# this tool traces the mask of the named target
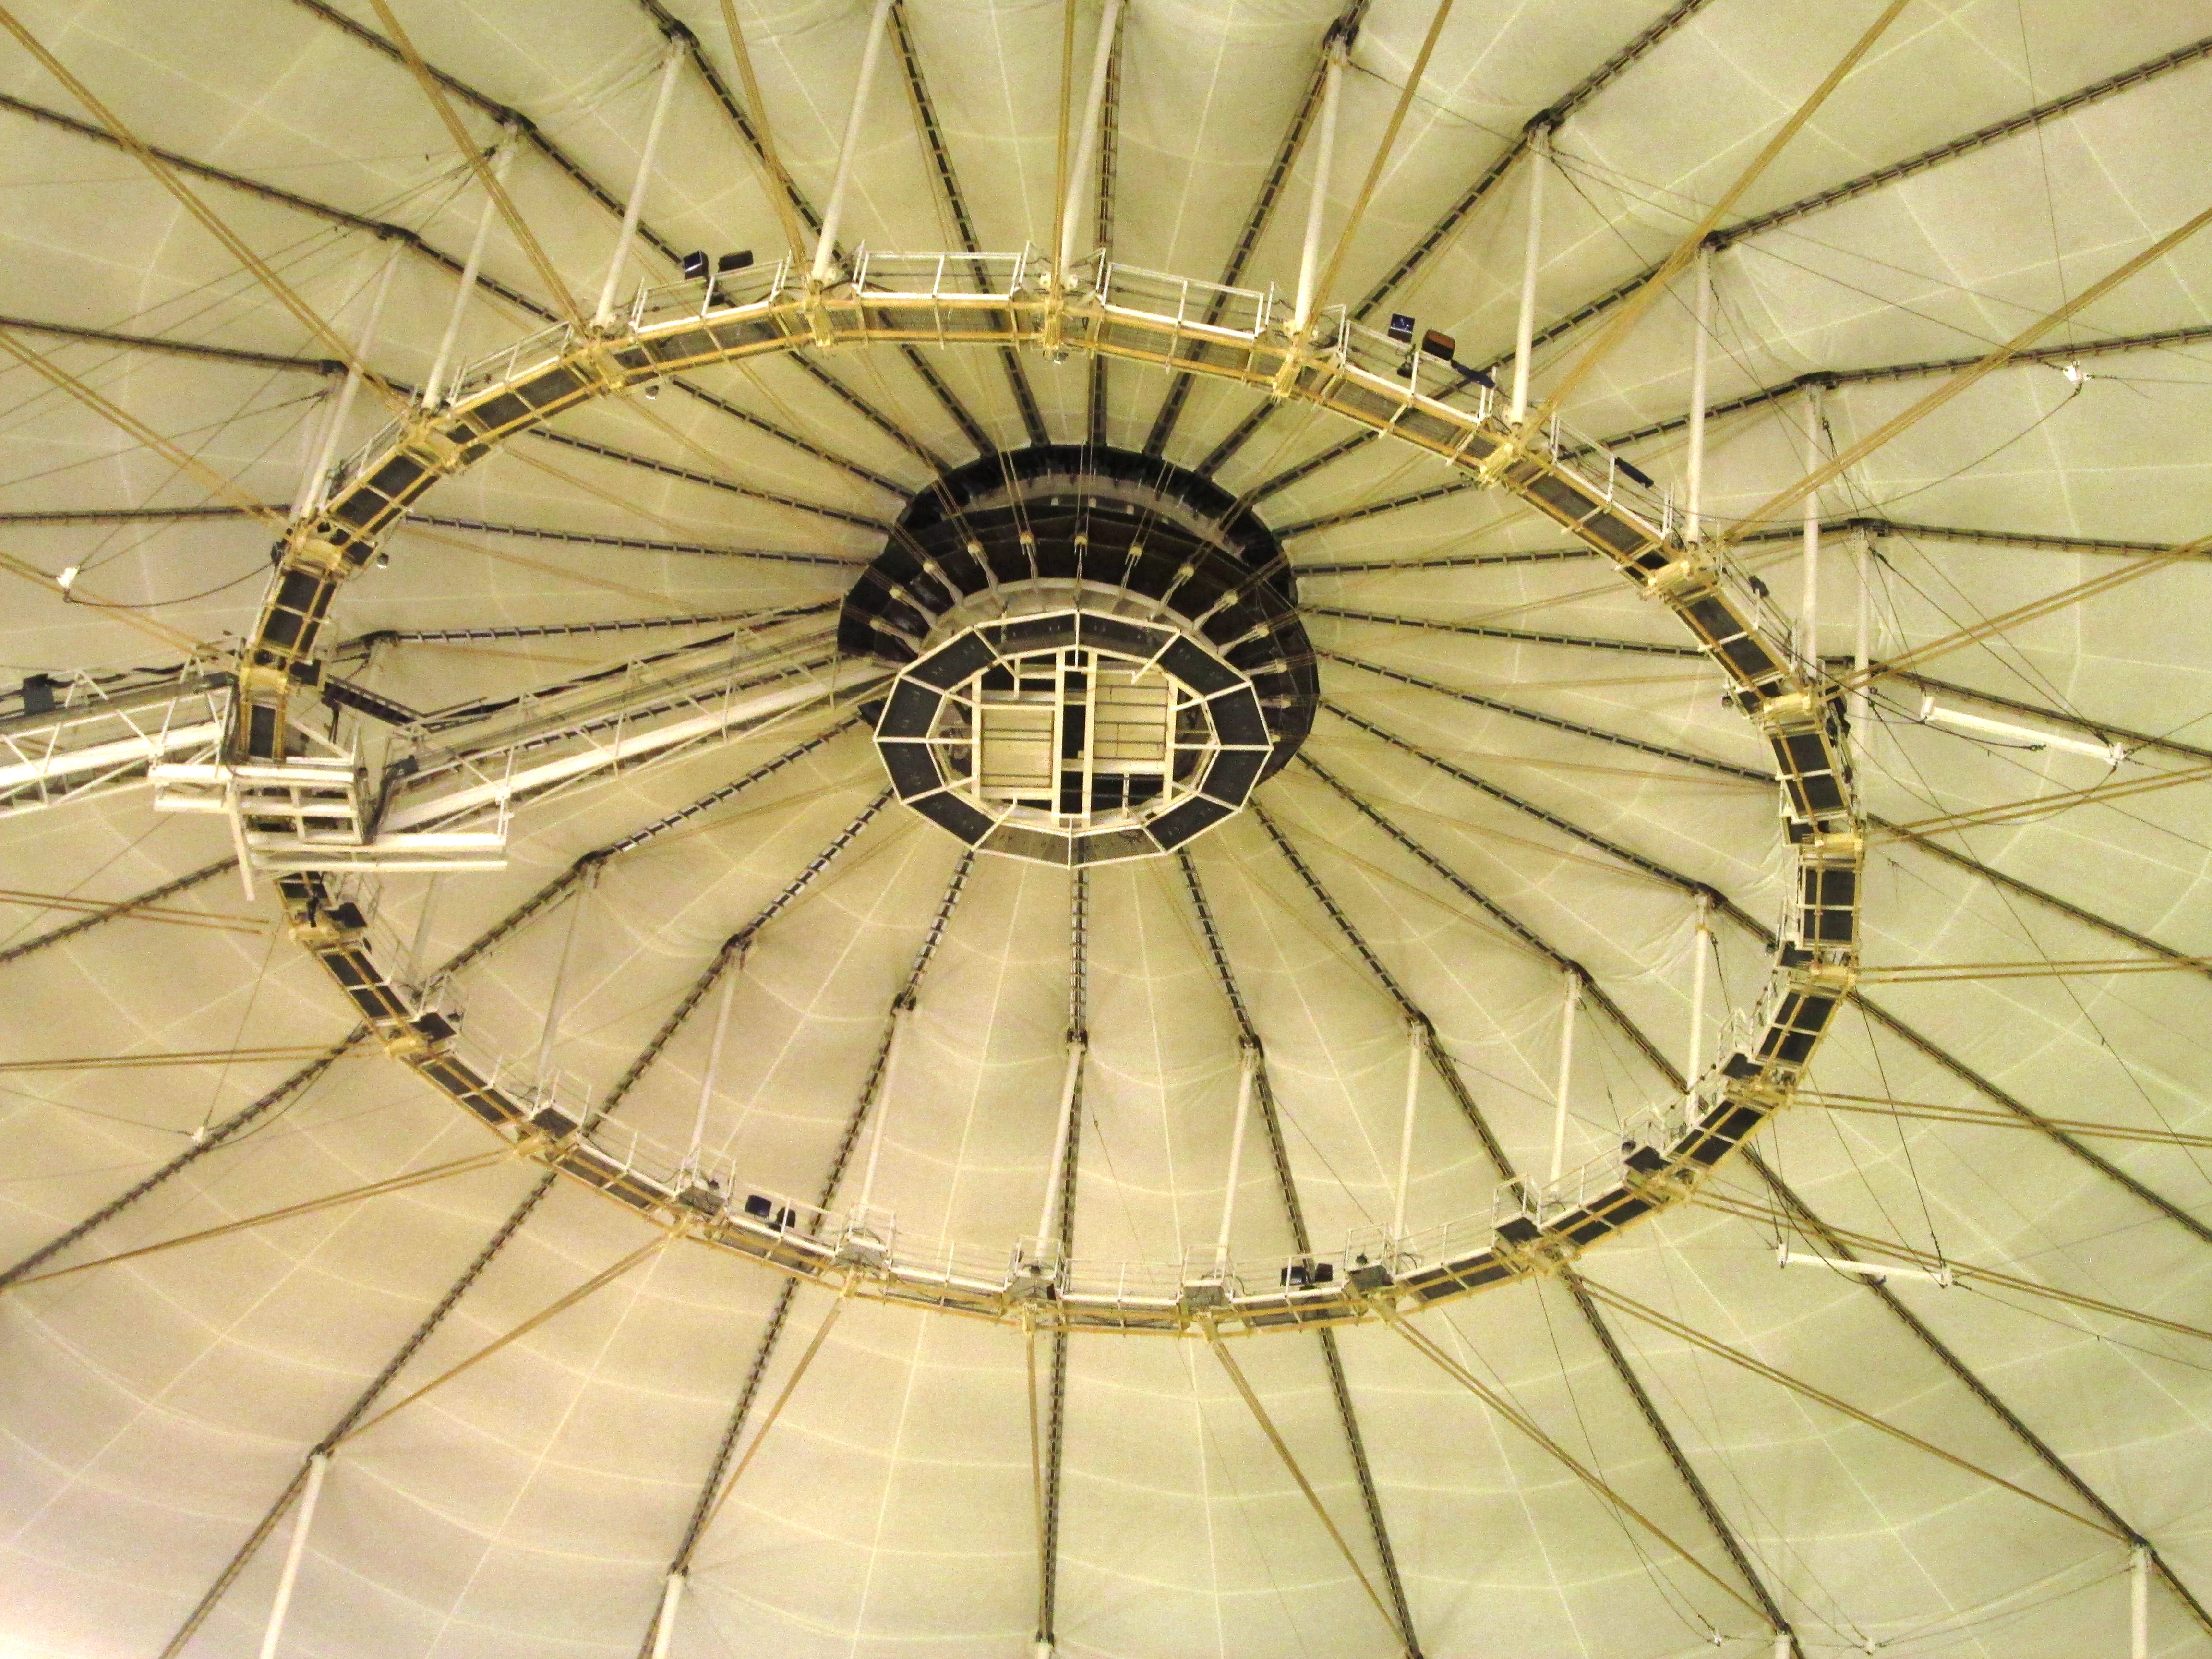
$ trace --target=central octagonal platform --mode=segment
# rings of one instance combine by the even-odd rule
[[[1310,728],[1318,688],[1288,568],[1271,533],[1217,486],[1156,459],[1112,450],[1053,446],[990,458],[940,478],[915,498],[880,554],[848,595],[841,623],[842,647],[897,668],[892,691],[874,711],[878,746],[900,798],[965,842],[987,851],[1055,864],[1087,864],[1157,855],[1178,847],[1239,811],[1258,783],[1288,761]]]

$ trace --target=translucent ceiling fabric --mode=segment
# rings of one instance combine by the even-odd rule
[[[1523,1284],[1423,1316],[1419,1326],[1650,1523],[1627,1518],[1397,1334],[1364,1326],[1337,1340],[1386,1528],[1422,1650],[1595,1656],[1766,1651],[1748,1565],[1808,1653],[2059,1656],[2126,1641],[2127,1552],[2021,1429],[2212,1598],[2210,1346],[2041,1296],[1777,1269],[1772,1230],[1687,1207],[1592,1253],[1581,1269],[1601,1290],[1673,1318],[1974,1465],[1981,1474],[1832,1410],[1618,1310],[1608,1352],[1569,1288]],[[0,1295],[0,1654],[73,1659],[156,1654],[301,1463],[540,1179],[522,1161]],[[334,1659],[638,1652],[781,1282],[678,1243],[348,1444],[334,1457],[308,1541],[283,1651]],[[677,1659],[1025,1654],[1037,1619],[1031,1358],[1019,1333],[851,1304],[694,1558],[673,1639]],[[1712,402],[1811,372],[1974,358],[2203,208],[2212,58],[2188,64],[1735,244],[1717,258]],[[1853,466],[1823,498],[1829,519],[1885,519],[1867,554],[1832,533],[1823,569],[1821,648],[1847,657],[1865,580],[1876,659],[2118,568],[2120,556],[1976,534],[2161,544],[2204,534],[2208,449],[2203,342],[2008,368]],[[1085,1338],[1068,1348],[1054,1570],[1063,1654],[1118,1659],[1386,1654],[1393,1639],[1224,1370],[1201,1343]],[[192,186],[349,338],[392,245],[324,212],[388,222],[465,253],[479,199],[404,66],[303,3],[22,3],[22,22],[148,143],[276,187],[290,204],[202,179]],[[1310,614],[1331,703],[1771,921],[1785,896],[1762,751],[1703,662]],[[270,355],[184,356],[17,329],[15,337],[275,503],[292,499],[331,381],[325,352],[125,155],[22,107],[83,116],[67,93],[13,45],[0,49],[0,317]],[[254,931],[114,922],[0,967],[6,1059],[240,1050],[196,1066],[15,1073],[0,1082],[12,1261],[76,1224],[286,1076],[350,1018],[322,975],[226,877],[173,900]],[[2034,1132],[1796,1108],[1760,1138],[1768,1164],[1834,1227],[2202,1326],[2212,1285],[2204,1155],[2186,1146],[2097,1140],[2106,1172]],[[911,1235],[1002,1259],[1036,1231],[1069,1018],[1070,884],[1064,872],[978,861],[919,993],[878,1179]],[[1171,860],[1091,878],[1075,1254],[1170,1275],[1212,1248],[1237,1091],[1237,1025]],[[1664,39],[1576,106],[1557,135],[1537,313],[1540,328],[1654,264],[1875,14],[1872,4],[1677,8]],[[959,849],[895,805],[762,933],[732,991],[710,1140],[766,1187],[811,1199],[842,1137]],[[2199,972],[1868,987],[1927,1047],[1853,1012],[1814,1079],[1832,1093],[2212,1132]],[[1407,1045],[1403,1014],[1249,817],[1193,849],[1230,961],[1265,1046],[1289,1162],[1316,1249],[1389,1219]],[[2208,945],[2200,785],[1944,837],[2000,883],[1909,843],[1878,844],[1869,864],[1866,961],[1887,966],[2141,955],[2099,919],[2186,952]],[[873,753],[848,732],[688,825],[611,861],[580,910],[559,1066],[603,1090],[626,1068],[734,928],[758,912],[879,790]],[[1130,3],[1121,49],[1112,254],[1156,270],[1218,278],[1311,75],[1329,5]],[[1517,1168],[1549,1160],[1562,975],[1310,770],[1295,765],[1259,801],[1406,993]],[[2212,5],[1914,3],[1730,218],[1764,213],[2212,35]],[[1686,1052],[1695,908],[1689,896],[1329,713],[1305,753],[1468,884],[1593,974],[1678,1065]],[[337,631],[504,627],[720,611],[836,597],[850,569],[414,526],[343,596]],[[1505,148],[1668,8],[1638,0],[1457,7],[1346,252],[1332,298],[1357,302]],[[268,534],[248,520],[43,522],[11,517],[3,550],[16,567],[84,570],[64,605],[26,581],[0,607],[10,674],[168,659],[126,617],[235,635],[258,601]],[[450,1104],[375,1057],[355,1057],[56,1260],[116,1253],[486,1149]],[[628,193],[662,52],[656,6],[401,4],[413,40],[438,70],[526,115],[617,201]],[[2204,743],[2207,573],[2185,562],[1929,664],[1929,672],[2008,698],[2184,743]],[[1054,219],[1063,10],[910,0],[904,21],[981,245],[1048,240]],[[871,532],[526,437],[433,494],[432,516],[595,535],[866,558]],[[1682,637],[1594,559],[1357,573],[1301,579],[1308,605],[1617,641]],[[456,951],[580,855],[770,759],[805,727],[696,756],[521,815],[507,870],[440,884],[426,945]],[[25,370],[0,374],[1,514],[198,505],[203,487]],[[402,1398],[647,1242],[604,1200],[556,1185],[408,1364],[385,1402]],[[154,817],[142,793],[0,823],[13,892],[122,898],[224,857],[216,820]],[[1887,682],[1864,737],[1869,805],[1898,822],[2098,783],[2107,768],[1918,725],[1918,687]],[[872,518],[899,499],[678,392],[563,416],[556,429]],[[774,137],[800,190],[826,198],[867,9],[739,5]],[[665,246],[777,255],[781,230],[704,79],[686,69],[643,216]],[[1464,362],[1510,353],[1522,250],[1522,174],[1510,175],[1384,306],[1453,333]],[[1378,1589],[1373,1529],[1330,1384],[1310,1337],[1238,1345],[1237,1360]],[[864,125],[847,233],[872,248],[947,249],[959,234],[888,58]],[[1291,537],[1298,565],[1546,550],[1558,533],[1503,499],[1467,492]],[[619,657],[640,635],[514,640],[379,653],[370,682],[416,708]],[[911,489],[925,465],[817,382],[781,360],[693,377],[717,397]],[[1568,416],[1593,434],[1679,416],[1687,405],[1687,287],[1579,386]],[[1331,235],[1352,205],[1432,13],[1377,0],[1346,74]],[[556,910],[462,976],[468,1041],[485,1053],[532,1052],[568,927]],[[1794,480],[1808,460],[1802,398],[1712,422],[1707,510],[1725,525]],[[525,145],[507,175],[516,205],[573,289],[595,293],[617,221],[546,155]],[[1600,1154],[1668,1085],[1615,1024],[1580,1024],[1567,1162]],[[1416,1226],[1486,1212],[1498,1176],[1432,1074],[1423,1084],[1408,1215]],[[2048,344],[2199,326],[2212,242],[2191,242],[2088,308]],[[1371,443],[1267,495],[1279,529],[1447,481],[1443,469]],[[452,273],[403,251],[370,356],[380,373],[417,383],[453,291]],[[712,1005],[674,1038],[623,1108],[623,1121],[665,1145],[688,1135]],[[843,384],[954,460],[958,428],[895,354],[828,353]],[[186,1651],[257,1652],[288,1534],[255,1553]],[[1351,434],[1286,407],[1222,469],[1251,490]],[[1847,447],[1936,383],[1853,378],[1822,394],[1827,444]],[[1023,439],[994,353],[927,354],[998,443]],[[1264,1147],[1248,1147],[1236,1247],[1258,1262],[1293,1241]],[[1194,386],[1169,458],[1195,465],[1254,404],[1231,386]],[[1291,282],[1311,164],[1303,155],[1243,276]],[[794,1294],[757,1381],[749,1437],[829,1310]],[[1058,437],[1084,429],[1081,356],[1022,367]],[[1719,764],[1669,758],[1391,681],[1344,657]],[[1141,447],[1164,375],[1110,371],[1113,441]],[[1764,974],[1741,929],[1718,922],[1714,1006],[1734,1006]],[[2202,1651],[2212,1638],[2164,1585],[2152,1590],[2154,1652]],[[708,59],[740,90],[718,6],[671,0]],[[464,349],[488,351],[538,325],[493,300],[471,310]],[[1797,605],[1794,543],[1744,550],[1787,610]],[[544,300],[530,261],[502,227],[484,269]],[[380,927],[410,937],[423,878],[384,883]],[[1743,1553],[1734,1560],[1655,1432],[1649,1404]],[[1679,431],[1627,451],[1679,483]],[[70,919],[9,902],[20,943]],[[1771,1190],[1740,1162],[1720,1194],[1759,1205]],[[1594,331],[1539,352],[1539,388]],[[2116,776],[2196,763],[2146,750]]]

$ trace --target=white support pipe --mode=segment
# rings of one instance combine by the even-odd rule
[[[2138,1544],[2132,1549],[2130,1558],[2130,1659],[2149,1659],[2148,1598],[2150,1568],[2149,1552],[2146,1547]]]
[[[1329,44],[1325,62],[1322,106],[1318,118],[1313,178],[1302,248],[1291,330],[1294,336],[1303,335],[1310,322],[1323,227],[1331,180],[1344,64],[1344,50],[1340,40]]]
[[[857,151],[866,103],[894,0],[877,0],[862,55],[857,82],[841,146],[833,184],[823,216],[811,274],[811,282],[817,286],[827,283],[836,249],[838,234]]]
[[[1080,1038],[1071,1036],[1067,1043],[1066,1058],[1060,1092],[1055,1134],[1036,1237],[1042,1242],[1050,1238],[1060,1193],[1063,1164],[1072,1129],[1074,1107],[1086,1046]]]
[[[1694,1113],[1697,1085],[1704,1069],[1704,1044],[1709,961],[1711,951],[1711,900],[1706,895],[1698,895],[1692,969],[1691,1008],[1686,1067],[1685,1109]]]
[[[870,1208],[902,1053],[908,1039],[912,1006],[901,1005],[894,1009],[893,1024],[884,1070],[874,1104],[874,1118],[860,1194],[853,1214],[862,1218]]]
[[[1777,1631],[1773,1638],[1771,1654],[1773,1659],[1792,1659],[1793,1644],[1791,1636],[1787,1632]]]
[[[568,976],[578,925],[588,893],[588,888],[571,902],[570,912],[548,1000],[537,1060],[536,1078],[540,1088],[550,1088],[553,1080],[552,1064],[562,1013]]]
[[[487,189],[443,335],[421,392],[421,404],[426,410],[438,407],[446,390],[446,378],[465,316],[478,282],[483,258],[497,207],[496,198]],[[492,161],[491,175],[495,182],[503,183],[513,151],[512,141],[502,141]]]
[[[1948,1267],[1934,1269],[1791,1251],[1786,1240],[1778,1245],[1778,1266],[1784,1268],[1800,1264],[1821,1266],[1838,1272],[1881,1282],[1894,1278],[1927,1282],[1948,1290],[1956,1279]]]
[[[1582,999],[1583,985],[1581,975],[1571,969],[1565,970],[1555,1104],[1555,1110],[1549,1178],[1556,1183],[1563,1174],[1567,1123],[1569,1118],[1576,1017]]]
[[[1524,418],[1528,401],[1538,270],[1540,255],[1545,174],[1549,169],[1552,143],[1550,129],[1541,127],[1531,138],[1528,167],[1529,176],[1522,289],[1516,329],[1510,419],[1516,425]]]
[[[434,913],[434,906],[441,878],[440,873],[434,871],[428,878],[408,955],[407,978],[411,982],[419,984],[422,979]]]
[[[1078,149],[1062,209],[1059,264],[1063,276],[1073,264],[1081,222],[1080,210],[1086,179],[1097,150],[1101,115],[1110,72],[1113,48],[1123,0],[1105,0],[1083,114]]]
[[[1406,1231],[1406,1218],[1425,1032],[1418,1024],[1409,1022],[1407,1029],[1407,1039],[1398,1164],[1395,1186],[1391,1237],[1394,1243],[1403,1239]]]
[[[405,245],[395,240],[374,286],[370,304],[337,404],[323,432],[320,449],[311,473],[302,514],[311,514],[320,507],[338,446],[362,381],[364,362],[374,345],[387,292]]]
[[[301,429],[302,438],[299,478],[289,517],[295,521],[304,517],[313,505],[319,483],[316,461],[322,450],[323,438],[335,412],[337,400],[327,386],[318,397]]]
[[[1817,674],[1820,660],[1818,641],[1819,581],[1820,551],[1820,493],[1817,490],[1808,492],[1803,503],[1802,530],[1802,586],[1800,608],[1802,653]],[[1816,386],[1808,387],[1805,396],[1805,428],[1808,470],[1816,470],[1821,464],[1823,448],[1820,390]]]
[[[1247,1045],[1241,1054],[1237,1097],[1216,1251],[1216,1264],[1225,1267],[1229,1261],[1232,1225],[1241,1177],[1241,1165],[1254,1093],[1259,1058],[1257,1050]]]
[[[1873,566],[1875,562],[1870,533],[1860,532],[1855,550],[1856,605],[1853,649],[1853,685],[1848,704],[1855,758],[1863,766],[1870,752],[1871,696],[1865,678],[1870,659]]]
[[[1701,246],[1694,261],[1693,320],[1686,463],[1686,496],[1684,530],[1685,542],[1693,544],[1700,538],[1705,444],[1705,432],[1712,296],[1712,250]]]
[[[329,1460],[328,1453],[318,1452],[309,1458],[306,1483],[259,1651],[259,1659],[276,1659]]]
[[[2118,766],[2127,758],[2124,745],[2116,743],[2101,744],[1978,715],[1939,705],[1932,694],[1923,693],[1918,716],[1923,723],[1984,734],[2036,750],[2056,749],[2080,754],[2101,761],[2109,766]],[[8,772],[0,769],[0,779],[5,779]]]
[[[593,319],[593,329],[605,332],[614,322],[616,290],[633,247],[670,102],[684,55],[683,45],[674,38],[670,40],[644,144]]]
[[[711,1103],[715,1091],[738,973],[728,970],[724,975],[715,1024],[713,1031],[707,1063],[703,1072],[696,1109],[694,1127],[684,1164],[686,1169],[696,1176],[698,1170]]]
[[[686,1577],[679,1570],[668,1573],[654,1629],[651,1650],[652,1659],[667,1659],[675,1630],[676,1616]]]

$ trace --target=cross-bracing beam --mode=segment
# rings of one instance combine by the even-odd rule
[[[169,879],[133,897],[106,903],[86,903],[82,907],[90,911],[76,921],[0,950],[0,965],[5,965],[113,921],[128,919],[143,913],[164,899],[189,890],[236,868],[235,858],[227,857]]]

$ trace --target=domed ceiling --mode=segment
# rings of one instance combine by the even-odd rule
[[[0,1174],[0,1652],[33,1656],[1185,1656],[2193,1653],[2212,1643],[2212,1235],[2205,525],[2212,5],[1599,3],[1068,4],[27,0],[1,9],[1,805]]]

